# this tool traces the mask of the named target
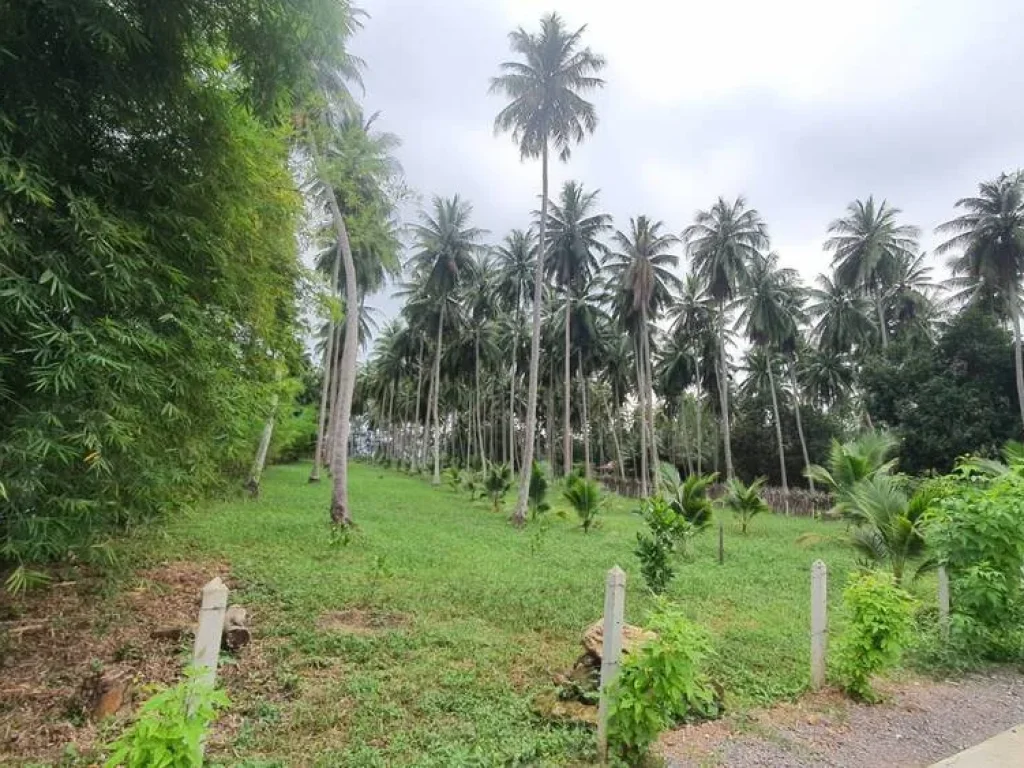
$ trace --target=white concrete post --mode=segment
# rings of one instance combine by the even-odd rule
[[[950,625],[950,597],[948,573],[944,565],[938,566],[938,597],[939,623],[941,635],[944,640],[948,640]]]
[[[193,658],[193,664],[203,671],[199,679],[211,686],[215,683],[216,673],[223,629],[224,615],[227,607],[228,589],[218,576],[202,587],[202,603],[199,619],[199,624],[195,639]]]
[[[608,691],[619,671],[624,617],[625,574],[617,564],[607,572],[604,611],[603,639],[598,720],[598,756],[601,761],[607,760],[607,743]]]
[[[815,690],[819,689],[825,684],[826,668],[827,622],[827,569],[824,561],[818,560],[813,563],[811,570],[811,687]]]

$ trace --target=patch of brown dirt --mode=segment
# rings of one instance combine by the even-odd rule
[[[187,633],[175,641],[150,637],[151,631],[169,626],[191,628],[197,620],[200,587],[216,575],[228,577],[228,566],[218,562],[177,562],[161,564],[140,572],[126,584],[113,589],[110,580],[96,573],[80,572],[73,580],[61,581],[17,599],[0,593],[0,682],[0,765],[55,761],[69,743],[82,753],[88,753],[109,737],[110,728],[101,736],[99,725],[90,721],[83,709],[83,684],[103,670],[121,668],[130,677],[134,703],[148,696],[150,685],[176,683],[190,652],[191,638]],[[230,691],[234,677],[260,674],[260,648],[245,648],[245,664],[224,666],[218,678]],[[114,716],[115,725],[129,720],[130,705]]]
[[[410,626],[412,622],[410,616],[404,614],[373,610],[353,609],[327,612],[321,615],[317,623],[319,628],[323,631],[365,636],[377,635],[386,631],[406,628]]]

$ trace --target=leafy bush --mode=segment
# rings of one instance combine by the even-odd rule
[[[848,694],[866,701],[875,701],[876,696],[870,684],[870,677],[897,662],[910,633],[912,614],[912,598],[898,586],[891,574],[872,571],[853,576],[843,595],[843,603],[848,619],[848,625],[838,641],[835,655],[835,671],[841,685]]]
[[[111,754],[105,765],[109,768],[149,768],[154,765],[169,768],[194,768],[202,765],[201,744],[207,728],[215,719],[218,711],[228,706],[229,702],[225,693],[216,690],[202,679],[202,673],[196,669],[189,669],[183,681],[156,694],[143,704],[135,721],[116,741],[109,745]]]
[[[542,514],[550,509],[550,505],[545,501],[548,488],[548,482],[546,474],[544,470],[538,462],[534,461],[532,464],[528,495],[530,514],[531,519],[535,520]]]
[[[485,482],[485,488],[488,495],[492,501],[494,512],[500,511],[503,498],[510,488],[512,483],[512,474],[509,466],[502,464],[492,464],[488,470]]]
[[[721,711],[721,703],[702,666],[712,651],[707,634],[677,611],[663,605],[649,620],[649,626],[658,636],[627,657],[609,693],[610,699],[608,736],[610,745],[621,760],[631,767],[640,764],[650,746],[662,731],[682,721],[717,717]]]
[[[452,464],[451,466],[447,467],[443,473],[443,477],[453,492],[457,492],[460,488],[462,484],[462,473],[459,467]]]
[[[678,551],[685,554],[690,540],[695,536],[698,530],[691,522],[677,512],[675,507],[663,497],[657,496],[643,500],[638,511],[647,525],[650,534],[638,532],[635,552],[641,564],[641,573],[649,588],[656,594],[662,593],[675,575],[670,560],[672,554]]]
[[[746,534],[749,521],[758,514],[771,511],[769,506],[765,503],[760,494],[761,489],[766,481],[766,477],[760,477],[754,480],[750,485],[745,485],[740,479],[733,477],[726,482],[726,493],[722,501],[724,507],[730,510],[740,518],[742,534]]]
[[[585,534],[593,526],[602,505],[600,488],[597,482],[593,480],[588,480],[575,474],[567,476],[567,483],[563,495],[576,512],[580,520]]]

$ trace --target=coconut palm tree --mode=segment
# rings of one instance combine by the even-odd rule
[[[885,294],[885,313],[894,327],[894,335],[898,336],[908,333],[917,334],[919,338],[931,340],[937,316],[937,304],[935,297],[940,286],[931,280],[932,268],[925,263],[926,254],[922,252],[916,256],[902,255],[897,260],[891,282]]]
[[[764,352],[779,457],[781,481],[788,515],[788,482],[777,389],[773,370],[776,355],[789,353],[795,348],[798,334],[798,323],[801,319],[799,303],[799,278],[797,270],[779,267],[779,255],[773,252],[766,255],[756,253],[749,268],[743,306],[739,321],[749,341]]]
[[[898,260],[912,256],[916,253],[919,230],[916,226],[898,224],[897,219],[901,211],[888,205],[884,199],[878,206],[870,195],[866,201],[856,200],[847,206],[847,215],[832,222],[827,229],[831,236],[824,244],[825,249],[832,252],[837,281],[845,287],[859,289],[874,299],[880,337],[883,348],[888,344],[887,320],[884,311],[884,296],[896,272]]]
[[[721,197],[708,211],[698,211],[693,224],[687,227],[683,234],[696,269],[707,286],[708,295],[718,304],[719,323],[719,367],[718,384],[727,480],[734,476],[732,456],[728,394],[728,374],[725,332],[728,305],[747,282],[750,265],[768,244],[766,225],[756,209],[748,208],[742,196],[730,203]]]
[[[506,237],[502,243],[492,250],[496,259],[497,276],[495,286],[496,296],[502,308],[512,313],[512,326],[510,366],[509,419],[509,465],[514,473],[516,465],[515,414],[517,370],[520,345],[519,336],[522,325],[521,313],[531,286],[536,266],[537,246],[532,230],[513,229]]]
[[[870,301],[858,291],[845,285],[836,275],[832,278],[820,274],[817,279],[818,287],[809,289],[808,294],[810,301],[807,310],[810,316],[816,319],[812,332],[820,348],[834,354],[847,354],[867,343],[874,333],[874,326],[870,318]]]
[[[1017,389],[1021,421],[1024,425],[1024,369],[1020,325],[1020,283],[1024,270],[1024,172],[1002,173],[997,179],[979,184],[979,195],[958,200],[956,206],[964,211],[961,215],[939,226],[938,231],[949,238],[936,249],[939,254],[960,254],[950,262],[954,274],[966,278],[974,287],[976,295],[993,295],[1010,321],[1013,331]]]
[[[646,436],[650,436],[651,464],[657,486],[658,455],[654,413],[652,373],[651,328],[663,308],[667,306],[680,283],[672,270],[678,266],[679,257],[668,250],[679,243],[679,239],[670,233],[663,232],[664,224],[642,215],[631,219],[629,232],[615,231],[613,241],[618,250],[608,263],[609,279],[615,293],[619,320],[634,333],[637,354],[638,386],[642,423],[647,422],[641,429],[641,493],[646,497],[648,477],[646,447]]]
[[[544,270],[561,289],[565,306],[563,314],[564,325],[563,474],[567,476],[572,470],[572,435],[570,419],[571,405],[571,375],[572,343],[571,328],[573,295],[589,282],[599,268],[599,256],[606,251],[599,237],[611,227],[611,216],[594,212],[599,191],[585,192],[579,182],[569,181],[563,186],[558,203],[551,203],[546,230]]]
[[[445,318],[458,288],[472,273],[476,265],[474,258],[483,230],[470,226],[472,206],[457,195],[446,200],[436,196],[432,202],[432,212],[421,211],[420,222],[411,227],[415,251],[408,264],[414,275],[414,280],[422,285],[425,294],[438,305],[437,333],[434,353],[433,386],[434,463],[433,484],[440,485],[440,422],[438,416],[438,406],[440,387],[440,374]]]
[[[674,337],[685,339],[693,358],[696,389],[695,393],[694,414],[696,465],[697,474],[703,474],[703,438],[702,415],[704,407],[703,394],[707,384],[712,381],[717,389],[718,376],[708,376],[715,370],[714,362],[708,367],[705,353],[709,345],[717,345],[717,340],[708,337],[714,336],[714,308],[703,281],[697,272],[689,271],[685,277],[673,311],[674,318],[670,333]]]
[[[520,27],[509,35],[511,49],[523,59],[501,64],[502,73],[491,81],[490,92],[506,95],[511,101],[496,115],[495,126],[496,132],[511,132],[513,140],[518,144],[522,158],[541,158],[542,172],[540,229],[538,241],[545,244],[548,213],[548,150],[553,147],[563,161],[568,161],[573,147],[596,129],[597,115],[593,104],[585,100],[581,94],[604,86],[604,81],[596,76],[604,67],[604,59],[581,44],[585,26],[571,33],[556,13],[542,17],[540,32],[533,34]],[[532,466],[536,423],[543,279],[543,259],[538,259],[534,280],[533,311],[525,442],[522,467]],[[523,471],[520,476],[514,520],[518,525],[525,522],[529,497],[529,471]]]

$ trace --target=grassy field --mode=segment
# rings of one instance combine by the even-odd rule
[[[396,766],[556,765],[586,763],[593,757],[592,732],[539,720],[531,710],[531,698],[550,684],[552,673],[569,668],[580,651],[579,634],[601,614],[604,571],[618,563],[628,572],[626,620],[641,625],[651,607],[632,551],[640,521],[630,500],[613,498],[596,529],[585,535],[573,518],[552,515],[550,529],[514,529],[488,505],[419,479],[365,465],[352,467],[351,502],[359,529],[350,542],[331,544],[326,516],[330,485],[308,486],[306,465],[271,468],[260,500],[216,504],[169,527],[159,545],[159,557],[226,560],[242,588],[233,598],[249,606],[271,655],[274,680],[287,695],[268,700],[237,695],[234,716],[244,719],[229,760],[249,759],[253,765]],[[757,517],[745,537],[731,518],[725,524],[726,563],[716,563],[717,538],[712,530],[698,538],[692,561],[681,563],[668,597],[711,631],[717,652],[713,674],[725,687],[730,709],[796,696],[808,682],[809,564],[821,557],[831,567],[830,598],[834,603],[854,562],[840,525],[778,516]],[[819,533],[810,544],[795,543],[806,532]],[[351,627],[353,617],[375,626]]]

